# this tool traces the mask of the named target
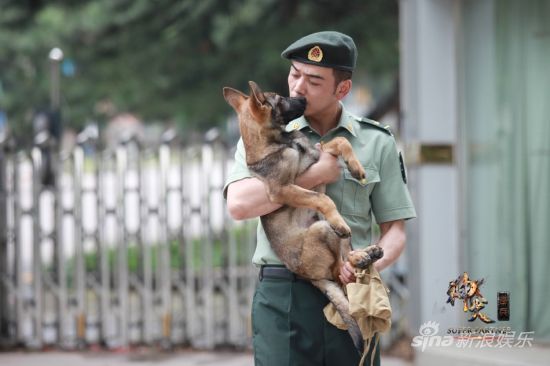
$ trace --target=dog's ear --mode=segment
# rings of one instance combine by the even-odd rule
[[[248,96],[241,92],[235,89],[228,87],[224,87],[223,90],[224,99],[238,112],[242,103],[248,99]]]
[[[265,103],[265,97],[262,90],[260,88],[254,81],[249,81],[250,91],[251,89],[251,94],[250,96],[255,98],[256,99],[258,103],[262,104]]]
[[[253,81],[249,81],[250,91],[251,89],[250,98],[250,107],[253,114],[255,114],[258,119],[263,120],[263,116],[264,116],[268,109],[265,105],[266,100],[264,94],[258,85]]]

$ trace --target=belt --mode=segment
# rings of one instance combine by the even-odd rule
[[[307,279],[296,274],[292,272],[283,266],[273,266],[265,265],[261,267],[259,273],[259,280],[261,281],[265,278],[274,279],[278,279],[292,281],[296,281],[300,280],[304,281],[308,281]]]

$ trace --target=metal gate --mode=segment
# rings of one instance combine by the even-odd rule
[[[207,348],[223,345],[249,345],[249,311],[256,280],[256,271],[250,263],[255,239],[255,222],[236,224],[227,216],[222,195],[223,185],[232,155],[220,140],[183,144],[173,132],[164,133],[162,143],[156,148],[144,147],[134,138],[127,138],[112,149],[99,148],[94,138],[82,135],[74,149],[68,154],[56,154],[48,139],[34,145],[31,151],[19,151],[10,140],[0,141],[0,345],[39,348],[50,345],[71,349],[99,343],[110,348],[127,347],[134,344],[159,345],[165,347],[180,345]]]

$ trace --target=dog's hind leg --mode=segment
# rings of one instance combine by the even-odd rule
[[[349,313],[349,303],[341,287],[332,281],[326,280],[317,280],[312,282],[313,285],[320,289],[335,306],[342,319],[348,328],[348,331],[351,337],[355,347],[361,356],[363,354],[364,346],[363,338],[359,327],[356,321]]]

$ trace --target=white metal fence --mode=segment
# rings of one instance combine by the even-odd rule
[[[257,274],[250,262],[255,240],[254,223],[236,224],[227,218],[222,195],[223,184],[232,155],[220,140],[182,145],[174,134],[167,133],[158,148],[143,148],[136,139],[129,138],[112,149],[99,149],[93,139],[82,139],[69,154],[57,154],[47,141],[34,146],[31,151],[18,150],[10,141],[0,142],[0,346],[22,345],[31,348],[53,345],[65,348],[76,348],[96,343],[112,348],[140,344],[165,346],[186,345],[203,348],[225,345],[243,346],[249,343],[249,310]]]

